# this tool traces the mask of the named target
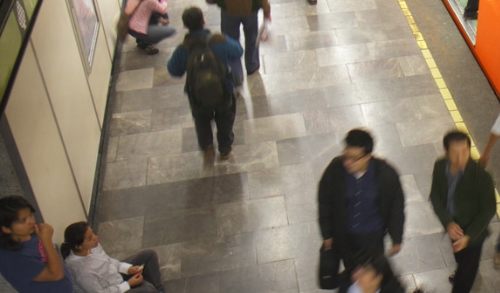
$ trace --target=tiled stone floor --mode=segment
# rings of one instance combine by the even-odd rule
[[[216,6],[207,6],[203,0],[169,1],[171,22],[179,31],[174,37],[159,44],[160,54],[148,57],[136,50],[132,38],[125,44],[117,65],[117,79],[111,99],[112,118],[109,125],[103,183],[97,206],[97,226],[102,244],[110,255],[120,259],[141,248],[151,247],[160,253],[163,279],[168,292],[320,292],[316,283],[318,251],[321,241],[317,220],[316,188],[318,180],[329,161],[343,149],[342,140],[347,130],[356,127],[368,127],[376,138],[375,154],[386,158],[399,170],[406,195],[405,241],[403,250],[390,261],[410,292],[419,284],[431,292],[449,292],[448,275],[455,267],[449,242],[432,210],[428,197],[433,162],[442,153],[440,141],[444,132],[455,126],[396,0],[318,0],[318,6],[308,6],[305,0],[272,0],[272,41],[261,45],[261,71],[246,79],[242,98],[238,99],[233,156],[226,163],[217,159],[213,166],[203,167],[202,154],[198,151],[187,99],[182,91],[184,80],[170,78],[164,65],[185,33],[180,18],[183,8],[196,4],[204,10],[207,27],[219,31],[219,12]],[[473,292],[500,292],[500,279],[492,267],[493,236],[484,246],[481,270]],[[500,231],[500,224],[495,217],[490,226],[495,235]]]
[[[319,291],[316,281],[318,252],[321,241],[317,220],[316,188],[318,180],[329,161],[343,149],[342,140],[348,129],[362,126],[371,130],[376,139],[375,153],[389,160],[399,171],[405,192],[407,217],[403,250],[390,260],[410,292],[422,284],[429,292],[450,292],[447,276],[455,269],[449,242],[432,210],[428,197],[433,162],[441,154],[441,136],[454,125],[396,0],[318,0],[317,6],[308,6],[305,0],[272,0],[272,41],[261,46],[261,70],[246,80],[243,95],[238,101],[233,157],[227,162],[217,161],[208,168],[203,166],[202,155],[197,148],[194,128],[187,100],[182,91],[184,80],[169,77],[165,65],[175,46],[182,41],[185,32],[180,17],[184,7],[198,4],[204,11],[208,28],[218,32],[220,15],[217,7],[207,6],[203,0],[171,1],[168,6],[171,22],[179,30],[175,36],[159,44],[160,54],[147,57],[137,50],[132,39],[125,44],[116,66],[117,79],[110,100],[111,121],[108,125],[102,187],[97,204],[96,226],[102,245],[110,255],[120,259],[142,248],[154,248],[160,255],[163,279],[168,292],[246,293],[291,292],[311,293]],[[478,293],[500,292],[500,274],[491,267],[494,237],[490,237],[484,246],[480,272],[473,291]],[[495,217],[490,226],[494,236],[500,232],[500,223]]]

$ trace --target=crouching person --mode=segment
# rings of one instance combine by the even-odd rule
[[[148,249],[128,258],[121,262],[108,256],[99,243],[98,237],[94,234],[92,229],[87,222],[78,222],[72,224],[65,229],[65,241],[60,248],[66,264],[72,274],[76,292],[97,293],[116,293],[126,292],[139,293],[159,293],[164,292],[161,280],[158,257],[155,251]]]

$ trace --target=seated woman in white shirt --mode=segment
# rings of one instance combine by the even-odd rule
[[[164,292],[161,280],[158,257],[155,251],[150,249],[144,250],[133,256],[128,258],[121,262],[108,256],[100,245],[97,237],[87,222],[77,222],[68,226],[65,231],[65,241],[61,247],[61,253],[65,259],[65,263],[72,275],[75,288],[75,292],[98,293],[120,293],[124,292],[141,293],[159,293]]]

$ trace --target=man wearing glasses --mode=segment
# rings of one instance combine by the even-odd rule
[[[392,240],[392,246],[388,253],[392,255],[398,253],[401,249],[404,221],[404,197],[398,174],[387,162],[372,155],[373,147],[373,139],[367,131],[360,129],[350,130],[344,140],[346,146],[342,155],[334,158],[325,170],[319,185],[318,197],[319,207],[319,222],[322,235],[324,240],[322,249],[326,251],[331,250],[342,260],[346,269],[354,268],[357,264],[355,260],[360,253],[373,255],[384,254],[384,236],[387,232]]]

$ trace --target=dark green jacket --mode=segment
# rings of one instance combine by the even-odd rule
[[[494,187],[491,176],[476,162],[470,159],[465,168],[463,175],[457,185],[454,197],[456,215],[454,219],[446,209],[447,203],[447,187],[446,168],[447,160],[443,158],[435,161],[430,197],[435,212],[445,229],[449,223],[455,222],[464,230],[464,234],[470,237],[469,246],[478,245],[482,243],[489,233],[487,228],[496,211],[496,203]]]

